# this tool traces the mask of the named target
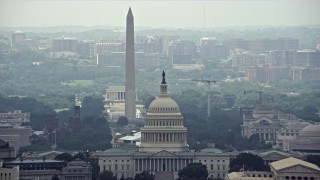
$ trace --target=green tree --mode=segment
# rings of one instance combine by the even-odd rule
[[[230,167],[230,172],[237,172],[244,168],[244,170],[255,171],[264,171],[269,170],[269,168],[266,164],[265,166],[264,160],[260,157],[256,155],[254,155],[250,153],[240,153],[236,158],[231,160],[229,167]]]
[[[179,176],[178,180],[206,180],[208,176],[207,166],[200,163],[190,163],[180,171],[179,172],[178,176]]]
[[[120,116],[118,119],[116,124],[120,126],[124,126],[128,125],[128,118],[125,116]]]
[[[104,171],[100,173],[99,180],[117,180],[117,177],[113,175],[113,172],[111,171]]]
[[[72,155],[68,153],[62,153],[60,154],[59,154],[53,159],[67,162],[70,162],[74,159]]]
[[[320,155],[308,155],[306,159],[306,161],[311,163],[315,164],[320,167]]]
[[[144,171],[140,173],[135,175],[135,176],[134,180],[154,180],[155,177],[152,173],[151,175],[148,171]]]
[[[54,175],[51,180],[59,180],[59,177],[56,175]]]

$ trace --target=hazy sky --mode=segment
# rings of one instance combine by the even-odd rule
[[[46,26],[69,25],[78,25],[91,26],[100,25],[125,26],[125,17],[129,6],[131,6],[134,14],[136,26],[159,27],[205,27],[240,26],[265,25],[290,25],[313,24],[320,24],[320,0],[205,0],[196,0],[192,1],[188,0],[132,0],[130,1],[108,0],[14,0],[0,0],[0,26]],[[206,23],[204,23],[204,8],[205,11]]]

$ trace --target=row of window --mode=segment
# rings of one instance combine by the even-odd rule
[[[295,177],[297,176],[291,176],[293,177],[286,176],[285,179],[287,180],[291,179],[292,180],[298,179],[296,180],[303,180],[301,179],[306,180],[314,180],[314,177],[309,177],[311,178],[305,177],[302,178],[301,176]]]
[[[11,173],[0,173],[0,176],[8,176],[6,175],[11,176]]]
[[[182,123],[184,122],[175,120],[173,121],[158,121],[148,120],[147,122],[146,120],[146,125],[149,126],[181,126],[184,124]]]
[[[124,165],[126,164],[122,164],[120,165],[120,169],[119,168],[118,164],[115,164],[114,169],[115,171],[119,170],[128,170],[130,169],[130,165],[128,164]],[[103,166],[103,170],[106,170],[112,171],[112,165],[108,165],[108,169],[107,170],[105,165]]]
[[[226,166],[224,165],[219,165],[219,164],[215,167],[218,167],[215,169],[220,170],[226,170]],[[214,164],[211,164],[210,167],[211,170],[214,170]],[[220,169],[220,167],[221,167],[221,168]]]
[[[207,162],[207,160],[203,160],[203,162]],[[202,162],[202,160],[197,160],[200,162]],[[225,162],[225,160],[220,160],[223,162]],[[219,158],[217,161],[218,162],[220,162]],[[213,162],[213,160],[210,161]]]
[[[151,108],[148,110],[155,111],[177,111],[178,110],[177,107],[165,107],[167,108],[161,107],[154,107],[156,108]]]
[[[125,162],[125,160],[121,160],[121,162]],[[106,162],[106,160],[103,160],[103,162]],[[110,163],[112,160],[108,160]],[[118,160],[114,160],[116,162],[118,162]],[[126,160],[128,162],[131,160]],[[120,163],[120,160],[119,161]]]

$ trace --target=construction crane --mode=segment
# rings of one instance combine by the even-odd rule
[[[192,81],[204,82],[208,83],[207,99],[207,117],[208,121],[211,114],[211,100],[210,91],[209,93],[211,83],[215,83],[214,84],[218,81],[214,80],[210,80],[210,76],[208,79],[192,79]]]

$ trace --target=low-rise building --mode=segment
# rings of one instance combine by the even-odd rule
[[[81,160],[77,159],[68,163],[63,161],[53,160],[46,160],[45,158],[42,160],[24,160],[22,159],[18,160],[8,161],[4,163],[4,167],[8,168],[19,167],[19,179],[26,179],[43,180],[47,180],[52,179],[52,177],[56,176],[60,179],[69,180],[75,180],[73,179],[82,180],[91,180],[92,176],[92,168],[90,164]]]
[[[14,125],[20,126],[23,123],[29,123],[30,121],[30,112],[23,112],[20,110],[15,110],[12,112],[10,111],[6,113],[0,113],[0,123],[2,123]]]
[[[320,169],[317,165],[298,159],[292,157],[281,160],[270,163],[269,164],[271,170],[270,172],[256,171],[251,171],[233,172],[228,174],[225,178],[227,180],[283,180],[320,180]]]
[[[7,124],[0,124],[0,139],[5,140],[3,141],[9,142],[9,145],[15,149],[15,153],[17,153],[21,147],[27,146],[31,144],[30,141],[30,136],[32,135],[32,131],[31,127],[15,126]]]

